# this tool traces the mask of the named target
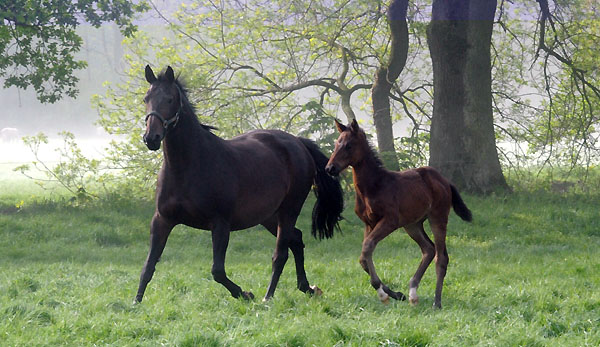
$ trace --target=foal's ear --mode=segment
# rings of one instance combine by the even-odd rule
[[[347,128],[346,126],[342,124],[336,119],[334,119],[335,121],[336,126],[338,130],[340,133],[344,132]]]
[[[359,126],[355,118],[354,118],[351,123],[350,126],[351,131],[354,132],[358,132],[359,128]]]
[[[174,77],[174,72],[170,65],[168,66],[165,72],[165,75],[167,82],[171,83],[173,82],[175,78]]]
[[[151,84],[157,80],[157,79],[153,71],[149,65],[146,65],[145,70],[145,77],[147,81],[147,82]]]

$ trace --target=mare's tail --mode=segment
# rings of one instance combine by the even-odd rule
[[[452,195],[452,205],[455,212],[460,218],[468,222],[472,222],[472,214],[462,199],[457,189],[454,185],[450,184],[451,191]]]
[[[314,192],[317,199],[312,211],[312,235],[316,238],[318,233],[319,239],[328,238],[332,238],[335,229],[339,229],[338,222],[341,218],[341,214],[343,210],[343,193],[339,181],[326,173],[325,169],[328,159],[314,142],[308,139],[300,138],[300,139],[310,153],[315,163],[316,169],[316,175],[314,180],[315,186]]]

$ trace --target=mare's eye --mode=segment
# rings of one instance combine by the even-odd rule
[[[174,98],[168,98],[167,102],[170,104],[172,103],[173,99]]]
[[[345,149],[347,150],[351,150],[351,144],[349,143],[345,143],[344,146]]]
[[[143,99],[143,102],[146,103],[148,102],[148,98],[146,95]]]

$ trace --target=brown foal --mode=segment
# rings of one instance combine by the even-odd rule
[[[457,190],[452,184],[433,168],[425,167],[398,172],[386,170],[370,146],[365,133],[354,119],[347,127],[335,121],[340,134],[335,144],[335,149],[326,167],[326,171],[330,174],[336,176],[348,166],[352,166],[353,178],[356,194],[355,212],[366,225],[359,261],[362,267],[370,276],[370,283],[377,290],[379,299],[386,304],[390,297],[399,300],[406,300],[405,294],[398,292],[394,292],[382,283],[376,272],[372,257],[376,244],[397,229],[403,227],[411,238],[420,246],[422,253],[421,262],[409,283],[409,301],[414,304],[418,303],[417,288],[428,266],[435,259],[437,279],[434,303],[434,307],[441,308],[441,298],[443,283],[449,259],[446,247],[446,230],[449,213],[452,206],[459,217],[466,221],[472,221],[471,212],[464,203]],[[433,243],[424,230],[423,224],[428,218],[434,238]]]

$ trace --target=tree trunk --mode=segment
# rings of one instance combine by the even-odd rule
[[[430,146],[430,165],[436,168],[459,188],[474,193],[487,193],[508,188],[502,172],[496,147],[493,123],[491,86],[491,61],[490,50],[493,21],[497,2],[493,0],[434,0],[432,20],[428,28],[428,42],[433,65],[434,83],[434,102]]]
[[[383,65],[377,69],[372,89],[373,117],[377,135],[378,149],[387,168],[391,170],[398,170],[399,166],[394,146],[394,138],[392,128],[392,124],[389,93],[394,83],[405,66],[408,52],[408,28],[406,18],[408,4],[408,0],[392,0],[388,10],[387,17],[390,28],[391,38],[390,57],[387,65]]]

